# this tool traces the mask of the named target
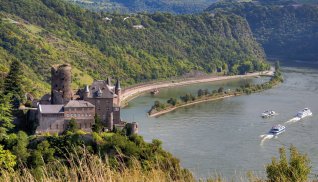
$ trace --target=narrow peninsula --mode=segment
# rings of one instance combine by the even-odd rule
[[[275,71],[270,71],[265,74],[258,74],[261,76],[270,76],[271,78],[269,81],[264,83],[255,85],[251,84],[247,84],[233,90],[225,90],[221,86],[218,90],[214,90],[210,93],[209,90],[198,89],[197,97],[191,94],[187,94],[179,98],[181,99],[174,98],[170,98],[166,103],[162,103],[156,100],[152,108],[148,111],[149,117],[157,117],[166,113],[170,112],[179,108],[204,102],[212,101],[231,97],[235,96],[246,95],[253,93],[258,92],[269,89],[277,85],[282,82],[283,82],[283,78],[278,63],[276,63],[275,67]]]

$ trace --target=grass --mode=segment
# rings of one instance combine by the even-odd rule
[[[73,78],[72,87],[74,89],[76,89],[82,85],[79,84],[90,85],[93,83],[94,79],[86,73],[85,73],[81,71],[75,67],[72,67],[72,74]],[[74,80],[75,78],[75,82]]]
[[[175,176],[175,174],[182,173],[182,170],[174,171],[174,174],[172,175],[160,169],[159,164],[151,164],[152,166],[151,170],[143,170],[138,160],[133,160],[131,167],[121,166],[117,170],[112,168],[107,159],[103,159],[95,155],[84,152],[85,153],[80,155],[77,153],[73,154],[68,160],[70,162],[64,163],[57,161],[46,164],[42,167],[37,169],[31,169],[23,167],[18,171],[11,172],[6,170],[1,171],[0,181],[30,182],[39,181],[51,182],[62,181],[70,181],[75,182],[79,181],[88,182],[100,181],[115,182],[127,182],[125,181],[134,182],[155,182],[178,181],[182,182],[185,181],[190,182],[195,180],[191,175],[184,175],[180,174],[181,178],[177,179],[174,179],[170,176]]]

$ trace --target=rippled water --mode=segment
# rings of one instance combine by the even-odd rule
[[[318,77],[318,70],[310,68],[303,68],[283,67],[285,82],[270,90],[246,96],[234,97],[181,108],[157,118],[149,118],[146,113],[156,99],[165,101],[171,97],[177,97],[190,92],[196,94],[197,90],[201,88],[216,89],[222,86],[227,89],[232,89],[247,82],[261,82],[263,78],[209,83],[200,84],[160,90],[160,94],[153,96],[149,94],[141,96],[130,102],[129,106],[122,110],[123,119],[138,122],[140,126],[140,134],[148,141],[157,138],[163,141],[164,148],[180,159],[182,166],[193,171],[196,177],[205,177],[217,174],[221,174],[229,179],[234,176],[245,176],[247,171],[252,170],[261,176],[265,175],[265,164],[270,163],[272,156],[278,156],[278,147],[294,145],[302,152],[307,153],[312,162],[313,173],[318,174]],[[286,132],[276,137],[262,141],[259,135],[266,134],[274,124],[282,124],[286,125]],[[284,123],[293,118],[296,112],[308,106],[313,111],[313,116],[294,122]],[[274,110],[280,114],[270,119],[262,119],[259,114],[268,109]]]

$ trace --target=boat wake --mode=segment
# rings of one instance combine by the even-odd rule
[[[274,135],[272,134],[263,134],[265,135],[260,135],[260,138],[262,138],[260,145],[264,145],[262,144],[267,140],[274,138]]]
[[[293,123],[298,121],[302,119],[298,117],[295,117],[285,122],[286,123]]]

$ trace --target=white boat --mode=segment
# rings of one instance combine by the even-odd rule
[[[312,113],[309,108],[307,108],[303,109],[303,110],[298,112],[296,116],[297,117],[301,119],[308,116],[312,116]]]
[[[273,126],[269,132],[269,134],[276,135],[278,135],[285,131],[285,126],[279,124],[274,126]]]
[[[274,111],[264,111],[261,115],[261,117],[266,118],[276,115],[276,112]]]

